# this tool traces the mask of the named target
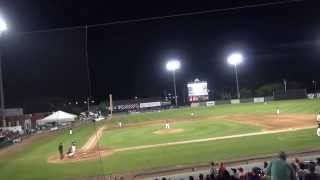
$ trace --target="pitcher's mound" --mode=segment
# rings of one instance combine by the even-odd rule
[[[184,131],[184,129],[175,128],[172,128],[168,129],[163,129],[153,132],[154,134],[161,135],[172,134],[179,133]]]

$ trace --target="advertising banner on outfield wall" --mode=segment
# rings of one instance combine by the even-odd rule
[[[240,100],[238,99],[232,99],[231,102],[231,104],[240,104]]]
[[[215,101],[207,101],[206,104],[206,106],[215,106]]]
[[[140,103],[140,108],[145,108],[156,107],[160,107],[161,106],[161,102],[149,102],[145,103]]]
[[[262,103],[266,100],[265,99],[264,97],[254,97],[254,103]]]

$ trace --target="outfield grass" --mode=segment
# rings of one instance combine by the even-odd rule
[[[171,128],[179,128],[184,129],[184,132],[173,134],[160,135],[152,133],[165,127],[161,124],[154,125],[150,125],[143,127],[123,128],[115,130],[106,131],[100,142],[100,145],[111,148],[118,148],[135,146],[153,144],[163,143],[177,141],[206,138],[247,133],[260,131],[263,128],[256,126],[234,122],[232,122],[221,120],[216,120],[212,121],[206,120],[196,121],[182,122],[178,122],[171,124]]]
[[[76,140],[79,148],[95,130],[93,123],[84,127],[76,128],[72,137],[69,136],[67,131],[54,136],[50,136],[43,139],[39,142],[0,159],[0,179],[65,179],[82,176],[93,176],[101,173],[102,171],[107,174],[119,172],[140,170],[154,168],[174,166],[180,164],[189,164],[203,162],[207,162],[211,160],[221,160],[232,159],[246,156],[259,155],[278,152],[280,150],[290,151],[301,150],[307,150],[320,147],[320,139],[315,134],[315,129],[304,130],[286,133],[262,135],[190,144],[179,145],[130,151],[118,152],[108,157],[104,157],[102,161],[98,160],[82,161],[84,162],[61,164],[48,164],[47,159],[50,155],[57,154],[57,147],[60,141],[66,145]],[[282,113],[304,114],[314,113],[320,110],[320,100],[297,100],[295,101],[279,101],[266,104],[254,104],[224,105],[207,108],[192,108],[166,111],[159,113],[145,113],[133,115],[116,117],[111,123],[115,123],[120,119],[126,123],[131,123],[151,120],[155,119],[178,118],[190,117],[190,113],[196,111],[196,116],[209,116],[240,113],[242,114],[253,113],[257,114],[262,113],[274,113],[277,106],[280,106]],[[198,137],[206,136],[201,132],[206,132],[220,137],[219,133],[223,134],[227,129],[223,128],[223,122],[219,130],[223,132],[211,132],[210,127],[206,130],[201,131],[197,128],[187,127],[192,131],[201,133],[192,136]],[[112,135],[115,138],[121,139],[121,135],[130,141],[134,141],[136,137],[126,135],[125,131],[119,131]],[[126,146],[120,144],[115,140],[110,139],[103,144],[113,143],[115,147]],[[152,143],[167,141],[163,137],[158,139]],[[145,133],[137,134],[137,136],[144,135],[152,130],[151,126]],[[199,123],[198,128],[205,128]],[[139,130],[133,128],[127,131],[132,131]],[[178,133],[172,140],[179,137]],[[106,122],[105,125],[109,126],[110,122]],[[99,126],[103,122],[96,124]],[[181,126],[187,126],[182,123]],[[241,125],[237,128],[243,128]]]
[[[190,114],[193,112],[198,116],[214,116],[218,115],[239,114],[248,114],[271,113],[275,113],[277,107],[280,107],[281,113],[294,114],[315,114],[316,112],[320,112],[320,99],[315,99],[311,100],[307,99],[301,100],[274,101],[273,101],[266,104],[262,103],[256,104],[251,103],[237,104],[232,104],[220,105],[209,107],[184,108],[172,110],[167,110],[160,112],[152,112],[132,114],[126,115],[114,116],[113,123],[115,123],[120,120],[124,123],[142,122],[152,120],[162,120],[180,118],[190,118]]]

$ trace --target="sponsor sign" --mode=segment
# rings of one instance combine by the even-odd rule
[[[215,106],[215,101],[207,101],[206,104],[206,106]]]
[[[266,100],[265,99],[264,97],[254,97],[254,103],[262,103]]]
[[[231,104],[240,104],[240,99],[232,99],[231,102]]]
[[[140,108],[145,108],[156,107],[160,107],[161,106],[161,102],[149,102],[145,103],[140,103]]]

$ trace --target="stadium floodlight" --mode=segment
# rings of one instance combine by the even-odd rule
[[[235,66],[239,64],[243,61],[243,57],[242,54],[238,53],[235,53],[231,54],[228,58],[228,63],[232,65],[236,65]]]
[[[240,99],[239,83],[238,80],[237,65],[241,63],[243,61],[243,57],[241,53],[232,53],[228,58],[227,60],[229,64],[233,65],[235,70],[236,85],[237,87],[237,98]]]
[[[0,50],[0,91],[1,105],[2,115],[1,115],[3,123],[3,127],[7,126],[6,125],[4,109],[4,97],[3,86],[2,69],[2,55]],[[7,30],[7,26],[5,21],[0,16],[0,37],[2,33]]]
[[[177,107],[178,101],[177,102],[176,88],[175,75],[175,71],[180,68],[181,65],[179,60],[173,59],[169,61],[168,61],[166,65],[166,69],[170,71],[172,71],[173,75],[173,83],[174,87],[175,99],[175,104]]]
[[[5,21],[3,21],[5,20],[0,17],[0,33],[6,31],[7,29],[7,25]]]
[[[174,71],[180,68],[180,61],[176,60],[171,60],[167,62],[166,66],[167,70],[172,71]]]

